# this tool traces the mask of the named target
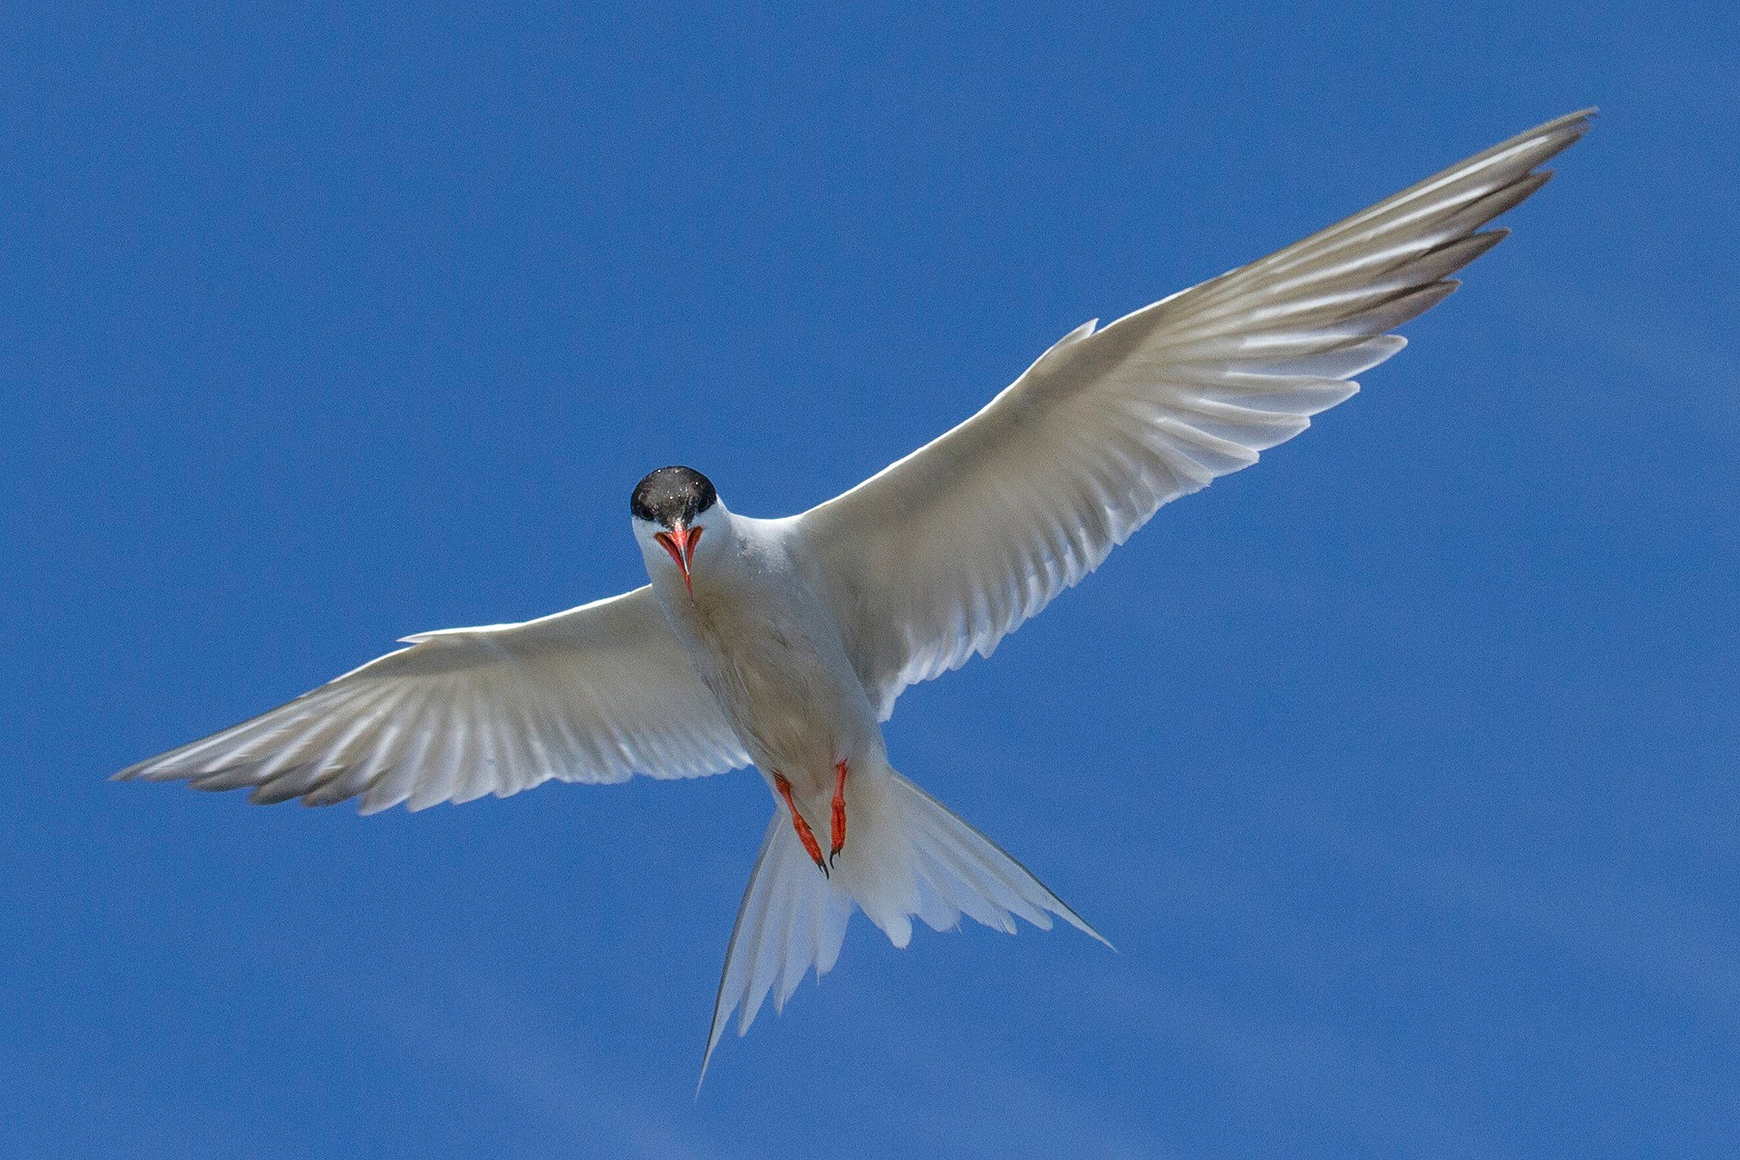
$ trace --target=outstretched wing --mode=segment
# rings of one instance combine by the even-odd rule
[[[1097,565],[1165,503],[1257,461],[1258,453],[1303,432],[1312,417],[1358,391],[1352,377],[1387,359],[1406,344],[1389,331],[1438,303],[1459,285],[1448,276],[1494,246],[1508,231],[1481,228],[1537,191],[1551,175],[1538,167],[1588,130],[1592,109],[1533,128],[1281,251],[1132,313],[1097,332],[1092,321],[1067,335],[975,416],[862,484],[798,517],[797,533],[812,580],[843,628],[854,665],[885,720],[901,690],[992,652],[1002,638]]]
[[[405,638],[413,647],[390,653],[261,716],[123,770],[116,778],[183,779],[203,790],[253,787],[251,801],[269,803],[300,797],[308,804],[329,804],[360,795],[364,814],[406,803],[413,811],[443,801],[464,802],[489,793],[505,796],[550,780],[617,783],[638,772],[665,779],[713,774],[748,764],[748,758],[672,632],[647,586],[528,623],[437,631]]]

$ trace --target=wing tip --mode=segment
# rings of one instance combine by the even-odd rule
[[[172,750],[132,764],[108,776],[107,781],[116,782],[141,780],[150,781],[163,781],[186,780],[196,775],[191,772],[186,772],[171,768],[165,768],[165,759],[174,755],[178,751]]]
[[[1544,139],[1560,135],[1565,138],[1564,145],[1567,146],[1587,133],[1601,113],[1599,106],[1589,106],[1542,123],[1524,131],[1498,148],[1525,141]]]
[[[1541,143],[1550,143],[1550,149],[1537,159],[1530,168],[1531,173],[1551,176],[1552,170],[1543,171],[1534,167],[1543,164],[1574,144],[1587,134],[1599,114],[1598,107],[1591,106],[1538,125],[1495,147],[1488,153],[1499,153],[1523,146]]]

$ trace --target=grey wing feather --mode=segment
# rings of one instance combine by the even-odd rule
[[[901,690],[992,652],[999,640],[1094,568],[1165,503],[1257,461],[1259,453],[1304,431],[1312,417],[1358,391],[1353,378],[1402,349],[1405,340],[1388,332],[1438,303],[1458,286],[1449,276],[1506,236],[1481,227],[1537,191],[1551,175],[1536,168],[1577,140],[1590,127],[1591,109],[1546,123],[1450,168],[1292,246],[1132,313],[1097,332],[1091,322],[1065,336],[977,415],[858,486],[797,518],[795,541],[804,546],[811,584],[827,599],[844,632],[857,671],[885,720]]]
[[[251,800],[267,804],[300,797],[308,804],[329,804],[361,795],[361,812],[370,813],[402,803],[415,810],[443,801],[462,802],[491,793],[501,797],[550,780],[615,783],[638,773],[664,778],[699,776],[748,765],[748,757],[696,674],[647,587],[525,623],[438,631],[405,638],[411,647],[387,654],[276,709],[122,771],[117,779],[185,780],[198,789],[252,788]]]

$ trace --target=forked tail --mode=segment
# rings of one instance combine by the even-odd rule
[[[964,820],[906,778],[890,770],[886,776],[855,781],[850,806],[851,837],[830,878],[819,873],[782,808],[771,819],[736,919],[717,996],[702,1075],[734,1009],[739,1011],[738,1034],[745,1033],[770,993],[778,1012],[812,965],[818,979],[835,964],[855,904],[900,948],[910,941],[913,915],[938,931],[956,928],[962,915],[1013,935],[1016,916],[1049,930],[1054,914],[1101,942],[1107,942],[1024,867]]]

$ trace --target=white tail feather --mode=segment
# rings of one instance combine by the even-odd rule
[[[909,942],[914,914],[935,930],[956,929],[962,914],[992,928],[1015,934],[1015,915],[1048,930],[1055,915],[1110,947],[1109,943],[1017,861],[918,786],[889,769],[884,777],[859,777],[850,789],[849,839],[830,877],[821,874],[804,850],[783,807],[771,819],[737,915],[716,1000],[701,1078],[734,1009],[739,1011],[738,1034],[745,1033],[770,993],[778,1012],[812,965],[819,980],[836,962],[854,904],[900,948]]]

